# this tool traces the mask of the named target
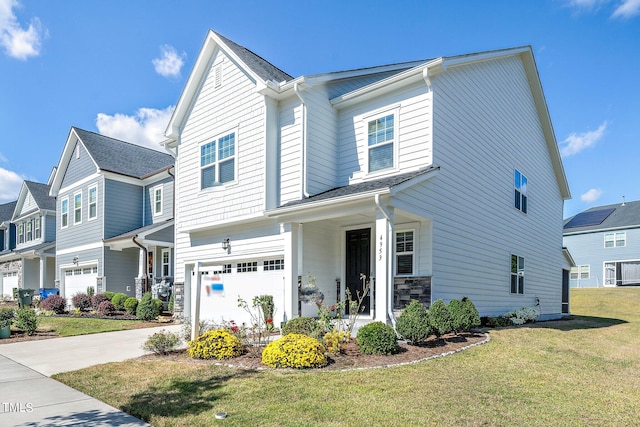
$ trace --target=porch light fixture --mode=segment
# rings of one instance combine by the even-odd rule
[[[73,261],[72,259],[73,264],[77,266],[78,264],[79,258],[78,256],[74,256]]]
[[[230,242],[229,238],[222,240],[222,249],[224,250],[228,250],[229,246],[230,246]]]

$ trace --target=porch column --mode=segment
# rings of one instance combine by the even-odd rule
[[[40,270],[39,279],[39,288],[42,289],[44,288],[44,284],[46,275],[46,259],[45,255],[41,255],[39,259],[39,272]]]
[[[393,210],[389,209],[377,208],[376,213],[375,240],[375,287],[374,291],[375,307],[374,320],[386,323],[388,313],[390,288],[393,284]]]
[[[145,266],[146,262],[145,257],[145,251],[142,247],[139,250],[139,267],[138,278],[142,278],[146,277],[145,270],[146,272]]]
[[[283,321],[287,321],[297,316],[298,312],[298,276],[300,276],[300,271],[301,263],[299,259],[299,249],[301,246],[299,242],[301,235],[300,224],[296,223],[286,223],[281,225],[281,234],[284,245],[284,262],[285,266],[284,289],[283,291],[284,297]]]

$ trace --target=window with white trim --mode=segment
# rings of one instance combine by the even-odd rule
[[[97,218],[97,186],[93,186],[89,188],[88,193],[88,219],[91,220]]]
[[[20,223],[18,227],[18,242],[19,244],[24,243],[24,224]]]
[[[514,172],[514,207],[524,213],[527,213],[527,187],[528,181],[525,175],[516,169]]]
[[[524,272],[525,266],[524,257],[517,256],[512,254],[511,257],[511,269],[510,267],[511,275],[510,292],[513,294],[524,294]]]
[[[282,270],[284,269],[284,259],[277,259],[273,260],[265,260],[263,263],[263,271],[267,271]]]
[[[163,190],[162,186],[158,186],[153,189],[153,212],[154,216],[157,215],[162,215],[163,209],[162,210],[163,200]]]
[[[26,234],[25,241],[32,241],[33,239],[32,224],[31,220],[30,220],[26,222]]]
[[[161,259],[162,263],[161,267],[162,271],[162,277],[166,277],[171,275],[170,268],[170,249],[164,249],[162,250]]]
[[[82,221],[82,193],[80,192],[81,193],[76,193],[74,196],[74,225],[76,224],[80,224]]]
[[[396,254],[396,275],[413,275],[414,257],[414,231],[401,231],[396,233],[396,242],[395,246]]]
[[[69,210],[68,198],[65,198],[61,200],[61,228],[66,228],[68,225],[68,208]]]
[[[368,165],[368,172],[370,173],[394,167],[394,162],[395,122],[395,114],[386,114],[368,121],[367,125]]]
[[[245,262],[241,263],[237,263],[236,267],[238,273],[252,272],[256,272],[257,270],[257,262]]]
[[[41,221],[40,217],[36,217],[34,221],[34,225],[35,239],[40,239],[41,237]]]
[[[590,277],[590,265],[581,265],[579,266],[571,267],[570,274],[570,280],[587,279],[591,278]]]
[[[612,232],[610,233],[604,233],[604,248],[621,247],[626,247],[626,232]]]
[[[235,132],[233,132],[201,146],[201,189],[212,187],[216,185],[234,181],[235,177]]]

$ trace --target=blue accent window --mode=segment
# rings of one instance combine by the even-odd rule
[[[393,167],[394,163],[394,140],[395,136],[394,127],[394,113],[386,116],[375,119],[368,122],[368,137],[369,157],[368,171],[373,172]]]
[[[201,188],[208,188],[220,184],[233,181],[235,178],[235,133],[231,133],[211,142],[201,146]]]

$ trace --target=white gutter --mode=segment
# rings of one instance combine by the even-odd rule
[[[394,316],[392,307],[393,295],[393,291],[392,287],[393,281],[393,262],[392,264],[393,257],[392,246],[394,231],[394,225],[391,219],[391,215],[387,208],[383,206],[380,199],[380,195],[376,194],[374,197],[375,204],[385,217],[389,225],[387,229],[387,265],[387,291],[388,295],[387,296],[388,300],[387,305],[388,315],[394,329],[396,328],[396,321]]]
[[[302,104],[302,113],[303,117],[302,130],[302,140],[303,140],[301,156],[302,176],[302,193],[305,198],[309,197],[309,194],[307,190],[307,104],[303,97],[301,93],[300,83],[296,81],[293,88],[295,93],[300,100]]]

